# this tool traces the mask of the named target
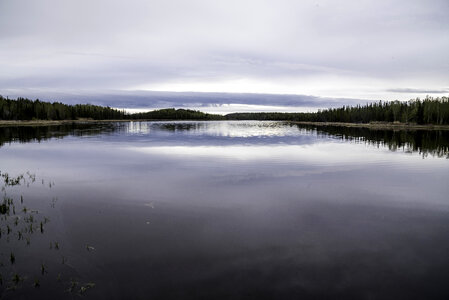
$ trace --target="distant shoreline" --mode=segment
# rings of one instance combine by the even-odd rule
[[[95,123],[116,122],[128,122],[134,120],[97,120],[83,119],[78,120],[0,120],[0,126],[3,127],[29,126],[49,126],[60,125],[75,124]]]
[[[405,102],[394,101],[370,103],[363,106],[345,106],[338,108],[330,108],[307,113],[303,112],[251,112],[231,113],[223,115],[205,113],[197,110],[168,108],[129,114],[124,111],[102,106],[87,104],[68,105],[58,102],[43,102],[24,98],[12,99],[6,99],[0,96],[0,126],[42,126],[83,123],[108,122],[144,121],[199,120],[207,121],[218,120],[258,120],[294,122],[298,124],[321,126],[338,126],[396,130],[449,130],[449,97],[416,99]]]
[[[374,129],[397,130],[449,130],[449,125],[434,125],[430,124],[422,125],[416,124],[394,123],[372,122],[374,123],[356,123],[334,122],[318,122],[298,121],[272,120],[273,121],[286,122],[286,123],[303,125],[324,126],[337,126],[342,127],[365,128]],[[3,127],[30,126],[51,126],[75,124],[89,124],[102,123],[125,122],[166,121],[208,121],[206,120],[194,120],[190,119],[186,120],[176,119],[138,119],[132,120],[128,119],[104,120],[80,119],[78,120],[0,120],[0,126]],[[215,119],[210,121],[216,121]]]
[[[74,124],[90,124],[101,123],[132,122],[144,122],[167,121],[224,121],[222,120],[186,119],[106,119],[102,120],[84,119],[80,119],[76,120],[0,120],[0,127],[5,127],[28,126],[52,126]]]
[[[422,124],[423,125],[417,124],[395,123],[372,122],[374,123],[362,123],[328,122],[318,122],[296,121],[288,121],[289,123],[296,124],[304,125],[323,126],[333,126],[346,127],[365,128],[374,129],[397,130],[449,130],[449,125],[444,125]]]

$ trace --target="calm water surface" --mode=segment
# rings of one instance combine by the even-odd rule
[[[413,132],[375,131],[356,129],[300,127],[279,122],[238,121],[234,122],[146,122],[26,128],[0,128],[0,171],[15,176],[28,171],[36,176],[34,182],[6,188],[5,193],[17,202],[22,194],[26,207],[40,211],[35,215],[48,217],[44,232],[32,233],[30,246],[19,240],[15,229],[7,236],[6,221],[2,221],[1,253],[3,282],[0,292],[6,299],[72,298],[101,299],[312,299],[322,298],[359,299],[448,299],[449,295],[449,146],[448,132],[429,131]],[[11,280],[15,274],[20,274],[21,280]],[[15,257],[14,265],[10,263],[12,251]],[[28,212],[20,215],[23,221]]]

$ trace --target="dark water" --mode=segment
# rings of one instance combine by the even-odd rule
[[[277,122],[182,122],[128,123],[43,127],[0,128],[0,172],[15,176],[29,171],[36,178],[26,175],[19,185],[5,187],[6,197],[14,198],[19,225],[13,226],[13,216],[1,215],[0,270],[3,280],[0,290],[5,299],[270,299],[315,299],[324,298],[355,299],[449,299],[449,136],[447,131],[378,131],[329,127],[299,127]],[[17,238],[19,229],[30,224],[26,218],[33,213],[20,210],[24,206],[37,211],[34,216],[35,232],[25,232],[31,244]],[[41,234],[39,226],[45,216],[49,219]],[[13,228],[8,236],[6,224]],[[11,265],[11,252],[15,261]]]

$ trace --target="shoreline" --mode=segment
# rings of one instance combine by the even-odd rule
[[[29,126],[52,126],[72,124],[86,124],[105,123],[128,122],[143,122],[166,121],[217,121],[215,120],[194,120],[190,119],[186,120],[158,119],[112,119],[102,120],[82,119],[77,120],[0,120],[0,127],[15,127],[20,126],[18,127]]]
[[[132,120],[98,120],[82,119],[80,120],[0,120],[0,127],[33,126],[52,126],[72,124],[100,123],[109,122],[128,122]]]
[[[355,123],[333,122],[318,122],[296,121],[288,121],[288,123],[303,125],[324,126],[337,126],[342,127],[363,128],[385,130],[449,130],[449,125],[441,125],[425,124],[421,125],[417,124],[393,123]]]
[[[438,125],[428,124],[424,125],[397,123],[355,123],[333,122],[318,122],[296,121],[289,121],[279,120],[279,122],[286,122],[292,124],[322,126],[336,126],[341,127],[364,128],[374,129],[397,130],[449,130],[449,125]],[[101,123],[124,122],[159,121],[187,121],[185,120],[153,119],[149,119],[123,120],[124,119],[106,120],[78,119],[80,120],[0,120],[0,127],[35,126],[52,126],[74,124],[90,124]],[[215,120],[187,120],[190,121],[217,121]],[[270,120],[274,122],[278,120]]]

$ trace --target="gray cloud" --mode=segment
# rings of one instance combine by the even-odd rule
[[[395,89],[390,89],[386,90],[389,92],[400,93],[405,93],[412,94],[416,93],[423,94],[445,94],[449,93],[449,89],[431,90],[422,89],[404,88],[393,88]]]
[[[350,104],[353,105],[365,102],[357,99],[320,97],[304,95],[275,95],[271,94],[231,93],[210,93],[188,92],[163,92],[141,91],[111,91],[100,93],[83,94],[54,92],[31,90],[33,91],[10,91],[9,97],[25,96],[34,99],[38,98],[45,101],[62,101],[69,104],[86,103],[101,105],[113,105],[118,108],[144,108],[149,109],[171,107],[197,107],[218,106],[230,104],[257,105],[284,107],[297,107],[318,108],[337,107]]]
[[[374,0],[335,2],[329,1],[250,0],[246,1],[166,0],[143,1],[93,0],[68,1],[48,0],[0,0],[0,93],[39,91],[50,93],[104,94],[109,90],[122,90],[133,91],[138,89],[230,92],[311,94],[330,97],[378,99],[399,94],[404,97],[413,96],[416,92],[402,88],[388,89],[389,86],[421,86],[428,91],[439,91],[449,80],[449,21],[447,17],[449,2],[445,0],[419,1],[400,1]]]

